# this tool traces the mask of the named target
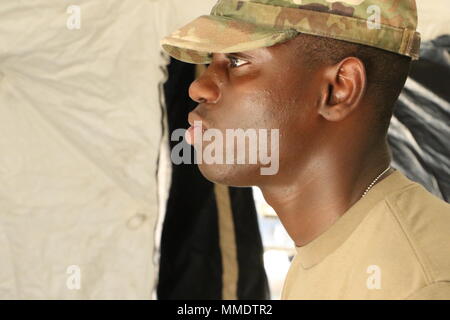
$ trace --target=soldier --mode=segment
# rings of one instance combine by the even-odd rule
[[[263,128],[280,130],[278,174],[270,176],[260,175],[261,164],[199,164],[202,174],[211,181],[234,186],[258,186],[296,244],[296,254],[285,282],[281,299],[450,299],[450,206],[390,166],[391,158],[386,136],[395,103],[406,80],[412,60],[419,59],[420,36],[417,32],[417,10],[414,0],[219,0],[209,15],[202,16],[162,40],[162,47],[174,58],[194,64],[209,64],[208,68],[190,87],[189,96],[199,104],[189,117],[189,121],[202,120],[204,129],[215,128],[223,132],[230,128],[256,129]]]

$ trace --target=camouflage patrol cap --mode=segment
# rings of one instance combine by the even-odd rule
[[[211,53],[225,53],[240,52],[274,45],[289,40],[301,33],[331,38],[374,47],[410,57],[415,60],[419,58],[420,35],[417,31],[417,10],[415,0],[219,0],[209,15],[203,15],[173,33],[161,41],[162,48],[171,56],[182,61],[198,64],[211,63]]]

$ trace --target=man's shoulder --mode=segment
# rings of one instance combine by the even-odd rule
[[[393,218],[396,222],[412,248],[427,274],[427,277],[430,283],[440,281],[450,281],[450,205],[429,192],[422,185],[415,183],[411,183],[406,187],[386,197],[386,203]]]
[[[421,185],[415,182],[411,181],[411,183],[386,197],[386,203],[399,220],[405,224],[405,227],[413,227],[420,223],[427,225],[430,224],[430,227],[436,227],[438,221],[443,226],[450,227],[450,204],[449,204],[428,191]],[[450,232],[445,233],[450,237]]]

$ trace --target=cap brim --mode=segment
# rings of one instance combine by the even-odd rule
[[[211,62],[211,53],[229,53],[246,51],[264,47],[268,47],[291,39],[299,33],[294,30],[277,30],[266,28],[250,23],[222,16],[203,15],[161,40],[161,46],[169,55],[178,60],[190,63],[199,64],[206,64]]]

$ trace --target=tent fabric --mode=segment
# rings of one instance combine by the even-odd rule
[[[393,166],[401,170],[412,180],[419,182],[429,191],[446,201],[450,202],[450,150],[449,146],[450,136],[450,94],[449,90],[450,70],[450,35],[443,35],[436,39],[422,44],[421,59],[417,62],[413,63],[410,75],[396,105],[388,136],[393,156]]]
[[[448,14],[448,0],[415,0],[416,2],[418,13],[418,30],[421,34],[421,37],[424,42],[430,41],[437,38],[442,35],[450,34],[450,18]]]
[[[173,164],[170,190],[162,233],[160,266],[158,286],[158,299],[265,299],[269,297],[268,286],[263,263],[263,250],[251,188],[231,188],[215,185],[204,178],[195,164]],[[175,129],[188,128],[187,115],[196,105],[188,96],[188,87],[195,78],[196,67],[172,59],[168,69],[169,78],[165,85],[165,103],[167,108],[169,137]],[[171,151],[181,141],[169,140]],[[192,160],[194,159],[193,148],[189,146]]]
[[[68,1],[37,0],[33,1],[0,1],[0,293],[0,299],[151,299],[155,285],[154,248],[154,232],[158,211],[157,164],[162,135],[160,102],[158,96],[158,84],[163,78],[162,68],[166,63],[158,49],[159,40],[174,24],[173,8],[181,1],[140,1],[136,0]],[[81,29],[71,29],[66,26],[78,9],[81,14]]]

